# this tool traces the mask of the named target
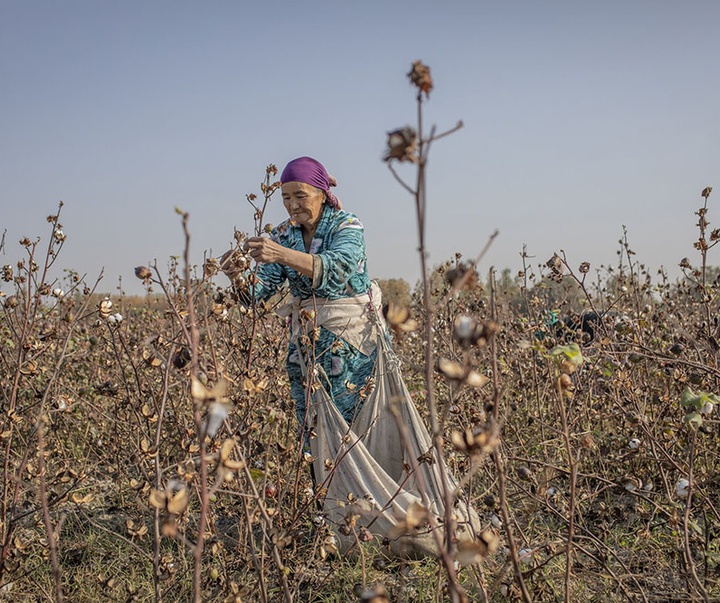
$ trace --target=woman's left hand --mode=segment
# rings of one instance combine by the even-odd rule
[[[244,246],[254,260],[258,262],[267,263],[284,263],[285,253],[285,247],[267,237],[252,237],[247,240]]]

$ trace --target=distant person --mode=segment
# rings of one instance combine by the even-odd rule
[[[578,315],[568,315],[557,321],[554,325],[557,335],[566,340],[572,341],[577,340],[581,343],[587,345],[593,343],[597,332],[601,325],[603,316],[594,311],[585,311]]]

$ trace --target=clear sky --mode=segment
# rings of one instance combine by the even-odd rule
[[[14,263],[21,254],[17,241],[23,235],[48,237],[45,219],[64,200],[63,223],[68,238],[59,263],[94,278],[105,268],[101,290],[113,292],[121,276],[126,292],[141,292],[133,267],[183,253],[183,236],[175,205],[190,213],[193,261],[201,263],[204,251],[218,256],[231,245],[233,228],[249,231],[253,215],[244,195],[257,191],[267,163],[279,165],[305,153],[318,158],[339,181],[336,193],[365,224],[370,272],[378,278],[401,277],[414,282],[419,274],[413,203],[382,162],[387,130],[415,124],[415,95],[405,75],[416,58],[431,66],[435,87],[426,106],[426,122],[443,130],[463,119],[464,128],[434,145],[429,162],[428,225],[430,263],[440,263],[458,252],[475,257],[495,229],[501,232],[481,267],[520,269],[523,244],[539,264],[562,248],[572,263],[613,264],[624,224],[638,259],[653,269],[665,266],[674,277],[682,256],[694,258],[695,216],[703,187],[717,183],[720,165],[720,2],[713,0],[495,0],[236,1],[140,0],[0,0],[0,233],[8,229],[0,264]],[[720,187],[710,201],[709,220],[720,226]],[[267,215],[277,224],[285,214],[278,197]]]

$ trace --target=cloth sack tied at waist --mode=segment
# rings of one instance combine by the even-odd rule
[[[291,341],[297,344],[301,333],[300,318],[300,310],[315,311],[315,324],[321,326],[347,342],[366,356],[372,355],[377,346],[377,325],[384,330],[384,320],[381,313],[377,311],[382,302],[381,292],[377,283],[373,281],[369,292],[361,295],[333,300],[322,298],[311,298],[305,299],[295,298],[275,311],[281,317],[291,316]],[[375,313],[375,318],[370,316]]]

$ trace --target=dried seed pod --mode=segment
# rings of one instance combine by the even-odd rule
[[[150,496],[149,502],[152,507],[166,511],[172,515],[181,515],[187,509],[189,501],[189,492],[184,486],[174,492],[174,486],[170,485],[167,490],[152,490]]]
[[[571,391],[575,388],[571,377],[566,373],[562,373],[558,379],[558,383],[562,391]]]
[[[392,302],[384,304],[382,310],[389,327],[397,334],[413,331],[417,329],[418,325],[417,321],[411,318],[409,309],[406,306]]]
[[[478,454],[482,453],[487,454],[491,453],[500,443],[499,433],[495,425],[489,422],[484,425],[473,428],[467,428],[463,432],[457,431],[453,431],[451,435],[452,442],[456,449],[467,454]]]
[[[142,359],[150,366],[157,367],[162,365],[162,360],[157,354],[155,350],[150,348],[144,347],[141,352]]]
[[[135,276],[140,279],[146,284],[148,283],[152,276],[152,272],[148,267],[144,266],[139,266],[135,268]]]
[[[595,441],[591,433],[585,433],[580,439],[580,446],[584,449],[595,449],[596,445]]]
[[[172,362],[176,369],[182,369],[187,366],[191,359],[192,358],[190,348],[186,346],[183,346],[173,354],[172,358]]]
[[[106,319],[112,314],[113,302],[109,298],[105,298],[99,302],[97,308],[98,306],[99,313],[102,318]]]
[[[220,257],[219,264],[220,269],[231,279],[235,279],[248,269],[250,262],[249,258],[241,249],[231,249]]]
[[[469,367],[455,361],[441,357],[437,359],[436,369],[449,381],[457,385],[466,385],[478,388],[486,384],[490,379]]]
[[[558,254],[554,254],[546,263],[546,265],[551,271],[554,276],[562,276],[564,268],[564,264],[562,258]]]
[[[480,324],[476,330],[475,337],[475,345],[482,347],[488,344],[500,328],[498,323],[492,321],[488,321]]]
[[[450,286],[459,288],[463,290],[468,290],[473,288],[479,283],[479,278],[475,267],[463,262],[459,262],[456,267],[450,269],[445,272],[445,280]]]
[[[516,473],[520,479],[527,481],[532,481],[534,476],[532,471],[527,467],[521,466],[516,468]]]
[[[418,90],[428,96],[433,87],[433,82],[430,73],[430,68],[419,60],[413,62],[411,70],[408,75],[412,84],[416,86]]]
[[[394,159],[403,162],[416,162],[417,136],[416,131],[412,128],[406,127],[387,132],[387,148],[384,160],[389,161]]]
[[[481,532],[476,540],[464,540],[458,543],[457,554],[456,560],[460,565],[467,566],[473,565],[481,562],[483,558],[496,552],[499,546],[499,539],[497,533],[493,530],[488,528]]]
[[[203,266],[203,273],[205,278],[210,278],[215,275],[220,271],[220,265],[218,259],[210,257],[206,260]]]

